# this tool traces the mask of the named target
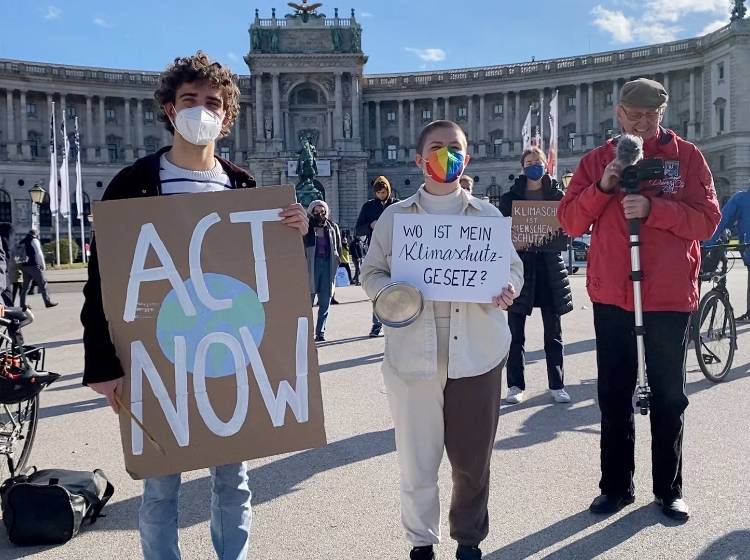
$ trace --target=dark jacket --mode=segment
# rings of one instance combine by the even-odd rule
[[[355,229],[356,235],[367,237],[367,245],[371,242],[372,231],[370,224],[378,220],[386,208],[397,201],[394,196],[382,203],[379,199],[375,198],[365,203],[362,207],[358,217]]]
[[[339,227],[335,222],[327,219],[324,228],[328,235],[330,246],[330,252],[329,271],[331,284],[334,285],[337,270],[341,262],[342,248],[342,239]],[[315,224],[314,220],[310,217],[308,233],[304,237],[305,254],[307,259],[310,291],[311,294],[316,293],[315,278],[315,253],[316,247]]]
[[[551,306],[558,315],[563,315],[573,310],[572,297],[567,270],[560,254],[556,252],[526,252],[522,251],[518,253],[524,265],[524,284],[521,292],[508,311],[516,313],[530,315],[534,307]],[[510,191],[501,196],[499,209],[504,216],[511,217],[513,200],[526,200],[526,177],[522,174],[516,180]],[[542,180],[544,200],[554,201],[561,200],[564,194],[556,180],[545,175]]]
[[[96,243],[95,237],[91,244],[91,253],[88,268],[88,280],[84,288],[84,302],[81,314],[81,321],[83,325],[83,340],[85,357],[83,381],[84,385],[116,379],[122,377],[124,373],[110,336],[108,321],[104,313]],[[114,200],[156,196],[161,195],[161,184],[159,176],[159,162],[161,155],[172,148],[166,147],[153,154],[140,159],[122,170],[112,179],[101,200]],[[248,172],[221,158],[216,157],[229,177],[232,188],[250,188],[256,186],[255,180]]]

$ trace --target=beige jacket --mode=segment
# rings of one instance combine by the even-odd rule
[[[490,304],[451,302],[450,343],[448,355],[448,377],[455,379],[485,374],[502,362],[509,350],[511,337],[505,313]],[[437,373],[437,333],[433,301],[425,301],[424,310],[417,320],[409,326],[400,328],[385,328],[385,345],[383,370],[405,379],[429,379]],[[388,207],[377,222],[369,249],[362,266],[362,285],[370,298],[374,298],[381,289],[391,282],[390,278],[394,213],[426,213],[420,204],[420,191],[416,195]],[[489,203],[470,196],[462,191],[462,215],[502,217],[501,212]],[[510,262],[511,282],[519,294],[523,286],[523,264],[513,249]],[[498,286],[498,295],[504,286]]]

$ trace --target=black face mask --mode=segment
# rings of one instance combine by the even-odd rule
[[[313,220],[316,225],[320,226],[324,225],[326,221],[326,217],[322,215],[313,215]]]

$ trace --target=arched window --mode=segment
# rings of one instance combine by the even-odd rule
[[[297,103],[303,105],[317,105],[319,102],[319,96],[317,91],[312,88],[307,87],[303,88],[300,88],[297,93]]]
[[[12,223],[12,203],[10,195],[4,190],[0,189],[0,223]]]

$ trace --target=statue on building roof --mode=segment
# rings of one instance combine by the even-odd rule
[[[744,19],[747,13],[747,9],[745,5],[745,0],[734,0],[731,15],[730,21],[734,22]]]
[[[319,2],[308,4],[308,0],[302,0],[301,4],[289,1],[287,5],[295,10],[294,14],[291,14],[291,17],[295,17],[300,16],[303,22],[307,22],[310,16],[323,17],[323,14],[318,13],[317,11],[323,4]]]
[[[362,53],[361,43],[361,39],[362,31],[360,25],[354,25],[350,28],[352,29],[351,38],[351,51],[354,53]]]

